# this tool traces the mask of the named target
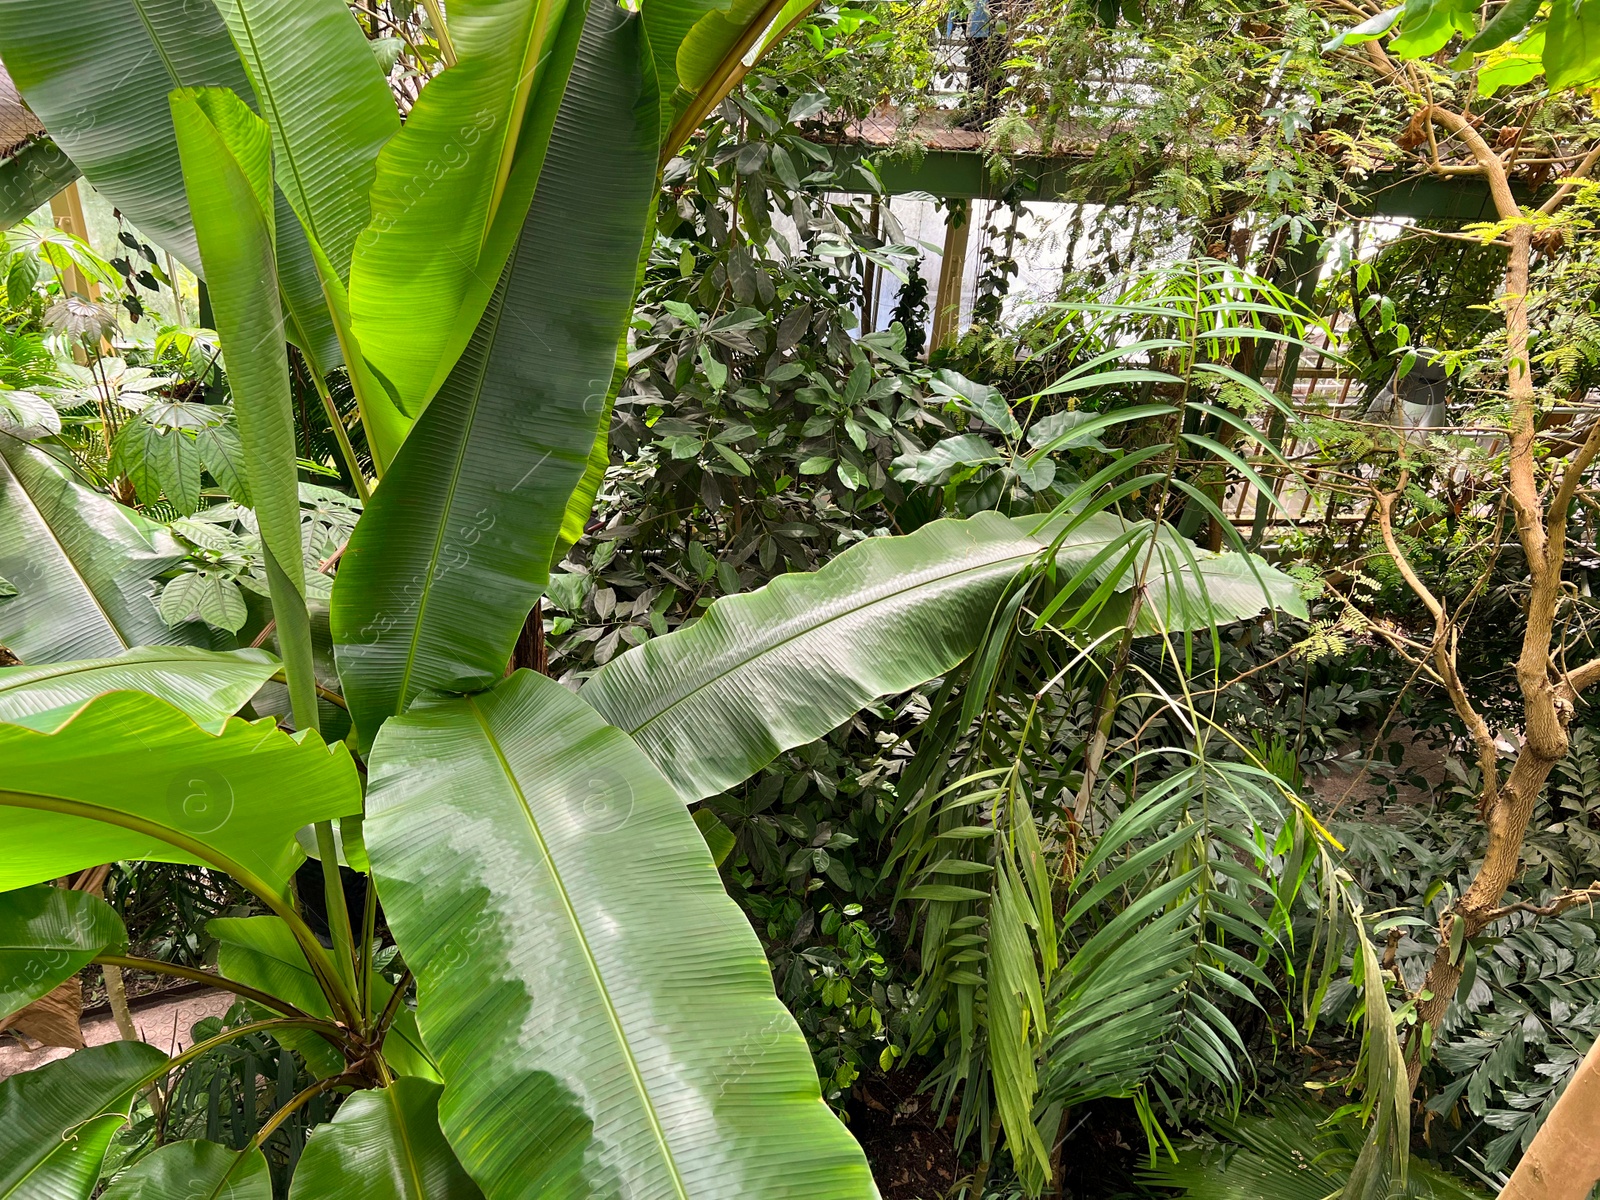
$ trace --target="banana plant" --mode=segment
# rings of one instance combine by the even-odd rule
[[[777,999],[754,932],[729,897],[687,804],[746,778],[784,749],[819,737],[874,699],[936,678],[971,655],[1021,578],[1044,579],[1099,611],[1123,584],[1102,568],[1168,532],[1102,510],[950,521],[856,546],[821,571],[715,604],[700,623],[624,654],[579,696],[538,673],[505,670],[573,508],[586,509],[662,161],[802,8],[646,0],[639,14],[601,0],[460,0],[449,7],[454,63],[427,85],[404,126],[379,106],[374,62],[342,0],[92,0],[99,25],[140,35],[100,47],[125,73],[86,60],[47,3],[5,0],[0,52],[30,102],[83,169],[139,226],[205,274],[215,307],[268,574],[277,661],[257,652],[166,645],[148,618],[149,581],[172,563],[162,531],[74,482],[40,449],[7,447],[0,525],[20,530],[20,595],[0,602],[0,642],[19,641],[24,665],[0,670],[0,797],[13,847],[0,867],[0,1010],[17,1012],[92,962],[195,979],[236,995],[248,1015],[172,1058],[137,1043],[94,1048],[0,1083],[0,1196],[90,1197],[118,1129],[173,1072],[246,1035],[269,1035],[303,1065],[306,1085],[274,1106],[243,1146],[176,1140],[111,1171],[106,1197],[269,1196],[271,1136],[319,1096],[344,1097],[293,1171],[291,1197],[871,1197],[877,1193],[861,1149],[824,1103],[803,1036]],[[299,526],[286,342],[319,378],[343,361],[381,474],[338,566],[330,617],[340,689],[318,688]],[[260,915],[215,921],[216,973],[131,956],[117,915],[95,897],[47,885],[69,872],[125,858],[190,863],[228,874],[255,897]],[[1300,606],[1292,582],[1258,561],[1192,552],[1156,555],[1140,586],[1191,600],[1153,609],[1187,627]],[[330,937],[319,940],[288,881],[309,850],[321,860]],[[348,706],[354,735],[329,745],[318,730],[318,699]],[[252,710],[269,672],[287,681],[291,714]],[[366,903],[347,910],[339,865],[366,878]],[[51,605],[70,596],[93,636],[75,637]]]

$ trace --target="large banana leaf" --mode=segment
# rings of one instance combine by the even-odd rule
[[[271,1200],[272,1192],[268,1164],[260,1149],[234,1150],[212,1141],[190,1140],[163,1145],[117,1175],[102,1200]]]
[[[12,889],[120,858],[233,865],[277,891],[303,857],[294,832],[305,824],[361,812],[360,790],[350,755],[343,746],[327,747],[311,733],[290,737],[269,721],[230,720],[221,735],[208,734],[172,706],[137,692],[116,692],[94,700],[58,732],[47,734],[16,726],[0,726],[0,808],[5,811],[7,850],[0,862],[0,889]]]
[[[134,1090],[155,1075],[167,1057],[143,1042],[122,1041],[81,1050],[68,1057],[0,1081],[0,1200],[89,1200],[110,1139],[127,1118]]]
[[[1089,584],[1105,578],[1125,560],[1129,525],[1107,512],[1047,521],[982,512],[972,518],[935,521],[908,536],[870,539],[852,547],[815,573],[781,576],[754,593],[719,600],[693,625],[630,650],[608,663],[579,693],[607,720],[630,733],[688,802],[715,794],[748,777],[782,751],[821,737],[874,699],[917,686],[953,668],[977,647],[1003,589],[1052,544],[1066,585],[1082,570]],[[1176,537],[1163,530],[1146,589],[1157,599],[1148,612],[1189,623],[1163,626],[1149,616],[1138,632],[1178,630],[1239,619],[1275,605],[1305,614],[1293,581],[1257,559],[1179,550]],[[1138,573],[1130,568],[1114,585],[1119,592],[1134,588]]]
[[[379,155],[372,194],[372,221],[357,243],[350,275],[350,299],[355,334],[365,355],[406,414],[417,415],[440,386],[473,335],[524,221],[584,22],[587,0],[458,0],[449,6],[449,28],[459,61],[426,85],[402,128]]]
[[[1045,544],[1000,515],[984,513],[970,519],[936,521],[905,537],[871,539],[851,548],[813,574],[783,575],[757,592],[720,600],[693,626],[633,648],[606,665],[579,693],[607,720],[628,732],[688,802],[712,795],[747,777],[783,750],[821,737],[875,698],[919,685],[956,665],[975,648],[1006,585],[1043,551]]]
[[[275,225],[271,137],[268,127],[232,91],[210,89],[174,91],[170,101],[196,233],[208,272],[208,286],[228,373],[253,508],[261,535],[278,642],[283,655],[296,721],[302,728],[315,727],[317,716],[312,644],[304,572],[294,413],[275,267]]]
[[[219,13],[209,0],[74,0],[68,22],[59,0],[7,0],[0,26],[0,55],[26,101],[76,167],[146,236],[198,272],[204,273],[187,204],[168,96],[173,89],[188,87],[226,87],[253,102],[250,85]],[[296,338],[325,370],[339,365],[339,347],[321,297],[307,241],[297,225],[285,230],[278,247],[283,286],[297,313]]]
[[[44,732],[55,732],[88,701],[107,692],[127,690],[144,691],[178,708],[209,733],[220,733],[226,720],[242,708],[279,667],[265,651],[247,649],[221,653],[186,647],[141,647],[116,657],[47,665],[0,668],[0,722],[21,725]]]
[[[174,88],[218,86],[250,96],[249,84],[216,7],[191,0],[73,0],[69,20],[60,0],[7,0],[0,26],[0,57],[25,100],[73,162],[146,236],[194,268],[200,265],[184,189],[167,96]]]
[[[814,6],[816,0],[644,0],[642,9],[663,96],[662,155],[674,154],[710,110],[722,101],[755,59]]]
[[[277,181],[313,241],[345,281],[356,241],[371,217],[369,197],[381,148],[401,128],[395,103],[365,36],[344,0],[216,0],[250,77],[261,113],[272,131]]]
[[[469,349],[418,423],[360,521],[343,558],[333,591],[332,625],[347,702],[363,744],[369,744],[380,723],[422,690],[480,691],[501,677],[525,618],[543,588],[567,503],[586,466],[632,304],[640,246],[654,194],[656,103],[637,18],[606,2],[591,12],[535,198],[514,256]]]
[[[367,370],[351,324],[347,286],[354,245],[371,216],[370,197],[379,151],[400,128],[395,103],[364,35],[343,0],[218,0],[273,135],[276,181],[306,238],[312,277],[308,285],[283,285],[295,321],[309,325],[320,318],[331,320],[376,463],[382,471],[397,452],[409,424]],[[290,229],[280,210],[279,237]],[[313,369],[335,366],[313,360]]]
[[[77,481],[64,463],[0,433],[0,574],[18,593],[0,600],[0,642],[27,665],[113,656],[138,645],[206,642],[205,627],[195,622],[168,628],[154,603],[155,579],[186,557],[183,548],[161,527]]]
[[[314,1016],[335,1020],[330,1005],[290,927],[275,915],[246,918],[222,918],[209,921],[206,931],[219,942],[218,967],[224,976],[273,995]],[[402,1007],[384,1042],[384,1056],[396,1073],[436,1078],[436,1073],[418,1034],[415,1014]],[[316,1034],[301,1030],[281,1030],[274,1036],[301,1054],[315,1073],[324,1076],[344,1070],[343,1056]],[[371,1007],[375,1014],[382,1011],[392,994],[393,986],[380,976],[373,977]]]
[[[461,1166],[439,1128],[438,1110],[441,1085],[424,1079],[399,1077],[388,1087],[351,1095],[331,1122],[319,1127],[296,1167],[288,1200],[325,1200],[331,1196],[347,1200],[481,1200],[482,1194]]]
[[[122,920],[104,901],[88,893],[47,885],[39,885],[0,894],[0,1018],[12,1014],[46,994],[88,964],[93,957],[109,948],[121,949],[127,942]]]
[[[822,1102],[813,1065],[797,1026],[773,994],[770,974],[750,925],[724,891],[703,840],[678,798],[632,742],[553,680],[521,670],[488,693],[464,698],[425,697],[383,727],[372,755],[366,841],[391,929],[419,983],[419,1023],[446,1080],[440,1122],[463,1164],[491,1200],[534,1195],[695,1198],[872,1197],[875,1192],[862,1152]]]

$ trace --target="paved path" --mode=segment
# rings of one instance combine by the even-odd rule
[[[170,1054],[192,1045],[191,1026],[206,1017],[224,1015],[233,1001],[231,994],[207,989],[173,998],[133,1007],[131,1016],[142,1039]],[[36,1046],[30,1049],[11,1034],[0,1036],[0,1078],[30,1070],[69,1055],[71,1051],[66,1048]],[[95,1046],[118,1040],[120,1036],[113,1018],[107,1014],[84,1021],[82,1028],[86,1045]]]

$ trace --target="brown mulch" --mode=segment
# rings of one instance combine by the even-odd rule
[[[884,1200],[943,1200],[964,1173],[953,1146],[954,1116],[941,1123],[932,1096],[916,1093],[922,1078],[905,1069],[887,1075],[876,1070],[863,1075],[854,1083],[847,1111],[850,1128],[863,1147]]]

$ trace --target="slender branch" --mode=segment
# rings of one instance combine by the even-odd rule
[[[131,1086],[130,1091],[142,1089],[213,1049],[250,1033],[267,1032],[285,1028],[310,1028],[341,1050],[345,1047],[340,1028],[331,1022],[313,1019],[272,1018],[236,1026],[195,1044],[148,1072]]]
[[[375,1028],[377,1032],[380,1046],[403,1000],[404,993],[413,978],[411,970],[406,969],[398,981]]]
[[[1577,167],[1563,182],[1555,193],[1539,207],[1539,212],[1546,215],[1553,214],[1575,189],[1577,182],[1587,176],[1600,159],[1600,144],[1596,144],[1585,156]]]
[[[359,1089],[366,1087],[369,1081],[357,1073],[347,1072],[315,1081],[283,1105],[264,1123],[247,1148],[239,1157],[240,1162],[252,1150],[259,1150],[268,1138],[291,1116],[313,1098],[336,1087],[348,1087]]]
[[[1523,214],[1512,193],[1503,162],[1473,126],[1460,114],[1435,104],[1428,104],[1420,110],[1419,115],[1423,120],[1439,124],[1465,142],[1489,183],[1498,214],[1502,220],[1516,220],[1522,218]]]
[[[1384,546],[1410,588],[1423,602],[1435,619],[1435,635],[1432,648],[1436,672],[1475,745],[1483,780],[1482,790],[1485,806],[1493,800],[1499,791],[1498,751],[1486,722],[1474,706],[1457,671],[1455,661],[1455,630],[1443,605],[1419,577],[1399,547],[1393,528],[1392,507],[1395,498],[1404,488],[1407,476],[1403,471],[1397,492],[1389,493],[1375,490],[1378,520]]]
[[[1548,904],[1538,905],[1525,901],[1515,903],[1490,910],[1485,916],[1491,921],[1519,912],[1540,916],[1556,916],[1570,909],[1584,905],[1593,906],[1600,898],[1600,883],[1587,888],[1565,891]]]

